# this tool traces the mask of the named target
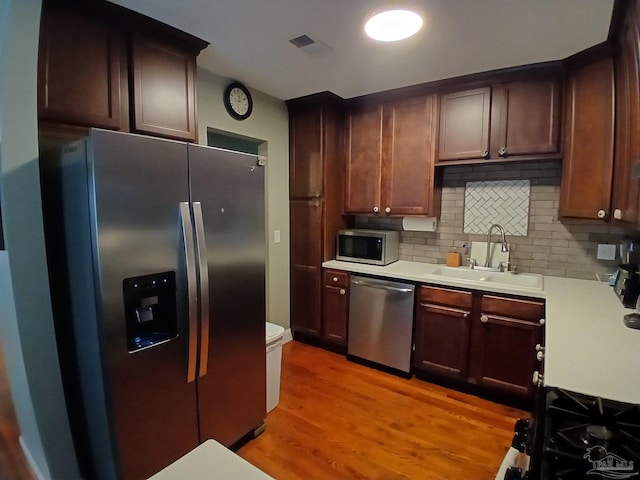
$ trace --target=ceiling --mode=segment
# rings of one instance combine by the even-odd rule
[[[405,0],[425,14],[425,25],[415,37],[396,43],[377,42],[364,37],[363,28],[364,18],[384,4],[398,5],[398,1],[358,0],[111,0],[116,3],[164,22],[208,41],[211,45],[198,56],[198,65],[219,75],[239,80],[250,87],[284,100],[327,90],[346,98],[473,73],[526,64],[562,59],[606,40],[608,32],[614,0]],[[289,40],[304,34],[319,42],[315,52],[296,48]]]

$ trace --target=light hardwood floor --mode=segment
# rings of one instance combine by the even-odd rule
[[[415,379],[407,380],[347,361],[343,356],[297,342],[284,344],[283,351],[280,403],[267,417],[267,428],[263,434],[240,448],[238,454],[278,480],[398,479],[443,480],[492,480],[511,440],[515,418],[528,415],[521,411]],[[18,432],[4,373],[4,367],[0,365],[0,480],[33,480],[18,444]]]
[[[347,361],[343,356],[293,341],[283,347],[283,356],[280,405],[267,416],[265,433],[238,450],[241,456],[279,480],[340,479],[377,479],[492,480],[511,441],[515,418],[528,415],[524,412],[416,379],[407,380]]]

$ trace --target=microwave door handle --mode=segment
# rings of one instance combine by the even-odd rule
[[[198,303],[197,290],[197,282],[195,258],[195,250],[193,232],[191,221],[191,214],[188,202],[180,202],[179,206],[180,210],[180,217],[182,229],[187,280],[188,314],[188,356],[187,379],[188,384],[195,381],[196,375],[197,347],[198,313],[197,310]]]
[[[210,311],[209,310],[209,281],[207,255],[203,217],[201,203],[199,202],[193,202],[194,221],[196,236],[196,246],[200,283],[200,319],[201,335],[199,370],[198,374],[201,378],[207,374],[209,343]]]

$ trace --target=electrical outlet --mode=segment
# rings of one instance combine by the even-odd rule
[[[597,251],[597,260],[616,260],[616,245],[608,244],[598,244]]]

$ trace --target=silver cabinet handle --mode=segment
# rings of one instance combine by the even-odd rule
[[[411,292],[414,290],[410,288],[403,288],[393,287],[386,285],[372,283],[356,280],[352,280],[352,284],[360,285],[372,288],[401,292],[406,293]]]
[[[486,149],[483,153],[482,158],[486,159],[489,158],[489,151],[487,150]]]
[[[332,279],[333,282],[338,282],[338,277],[335,277],[335,275]]]
[[[614,219],[618,220],[622,220],[623,217],[621,209],[615,209],[613,215]]]
[[[598,218],[600,218],[601,219],[606,217],[606,211],[601,209],[597,213]]]
[[[467,319],[468,317],[469,319],[469,313],[464,313],[463,316],[463,318]]]
[[[480,321],[483,323],[487,323],[489,320],[488,316],[487,316],[483,314],[482,316],[481,314]]]
[[[379,211],[379,208],[376,206],[373,207],[373,212],[376,213],[380,212]]]
[[[536,359],[540,362],[544,359],[544,352],[542,351],[538,351],[536,355]]]
[[[505,147],[501,147],[500,149],[499,147],[498,153],[500,157],[505,157],[507,154],[507,148]]]
[[[192,226],[191,225],[191,215],[188,202],[180,202],[179,206],[180,210],[180,216],[184,246],[187,280],[188,312],[188,357],[187,380],[188,383],[195,381],[196,375],[197,347],[197,332],[198,328],[197,307],[197,283],[196,270],[195,249]]]
[[[339,293],[341,294],[339,295],[344,295],[346,294],[346,290],[344,289],[340,289]]]
[[[544,325],[546,321],[544,320],[546,319],[542,318],[539,320],[539,324],[542,325]]]
[[[387,214],[391,212],[391,208],[390,207],[386,207],[385,209],[385,213],[387,213]]]
[[[536,352],[539,352],[544,351],[545,348],[540,344],[538,344],[540,343],[536,344],[535,348]]]
[[[198,376],[202,377],[207,374],[209,342],[209,333],[210,319],[209,312],[209,287],[208,283],[209,279],[204,226],[201,203],[199,202],[193,202],[194,221],[196,236],[196,245],[200,282],[200,320],[201,334],[199,370]]]

